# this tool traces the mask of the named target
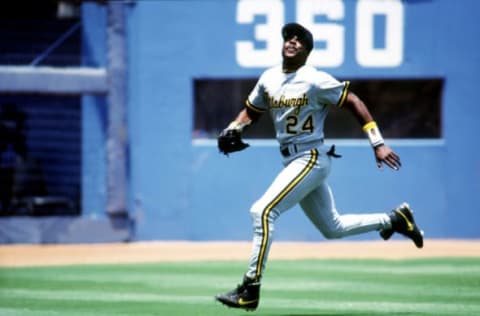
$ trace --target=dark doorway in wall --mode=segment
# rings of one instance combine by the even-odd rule
[[[342,79],[351,81],[350,90],[357,94],[367,105],[380,126],[384,137],[388,138],[433,139],[442,137],[442,101],[443,79],[435,78],[425,79]],[[256,83],[256,79],[195,79],[193,83],[194,87],[194,123],[193,138],[216,138],[218,134],[235,116],[244,106],[245,100]],[[332,108],[325,123],[325,134],[327,138],[364,138],[363,132],[351,114],[344,109]],[[249,138],[274,138],[274,132],[269,115],[264,115],[260,119],[271,123],[263,124],[256,124],[248,128],[245,136]]]

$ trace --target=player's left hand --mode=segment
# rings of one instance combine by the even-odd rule
[[[378,168],[382,169],[383,167],[382,163],[384,163],[391,168],[395,170],[399,170],[401,166],[401,164],[400,157],[390,149],[387,145],[383,144],[374,148],[375,156]]]

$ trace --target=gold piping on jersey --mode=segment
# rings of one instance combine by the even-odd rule
[[[253,111],[259,113],[263,113],[267,110],[264,110],[254,106],[248,99],[245,102],[246,106]]]
[[[342,107],[348,94],[348,90],[350,85],[350,81],[345,81],[344,89],[343,90],[340,99],[337,104],[337,107]]]
[[[310,160],[302,171],[280,192],[267,206],[262,213],[262,226],[263,234],[262,241],[259,254],[257,260],[257,264],[256,268],[255,279],[259,279],[261,275],[261,269],[265,254],[268,243],[269,228],[267,219],[271,211],[299,182],[306,177],[306,176],[314,166],[316,162],[318,157],[318,153],[317,149],[312,149],[310,152],[311,156]]]

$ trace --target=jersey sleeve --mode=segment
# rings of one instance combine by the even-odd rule
[[[261,76],[259,80],[257,82],[255,86],[249,95],[246,101],[246,107],[254,112],[259,113],[263,113],[267,111],[268,107],[268,102],[266,99],[265,93],[265,89],[263,83],[263,77],[265,76]]]
[[[318,79],[316,83],[317,96],[319,103],[328,105],[332,105],[338,107],[342,107],[344,103],[349,90],[350,82],[346,81],[341,82],[337,80],[333,77],[328,74],[324,73],[319,73]]]

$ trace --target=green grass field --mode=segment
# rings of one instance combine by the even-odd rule
[[[232,289],[240,281],[246,266],[246,262],[211,262],[120,265],[94,265],[22,268],[0,268],[0,316],[61,315],[113,315],[117,316],[128,315],[268,315],[293,316],[316,315],[328,316],[341,315],[371,316],[380,315],[431,315],[480,316],[480,258],[474,259],[426,259],[393,261],[375,260],[332,260],[270,261],[263,281],[260,307],[253,313],[227,308],[214,301],[213,296],[217,293]]]

